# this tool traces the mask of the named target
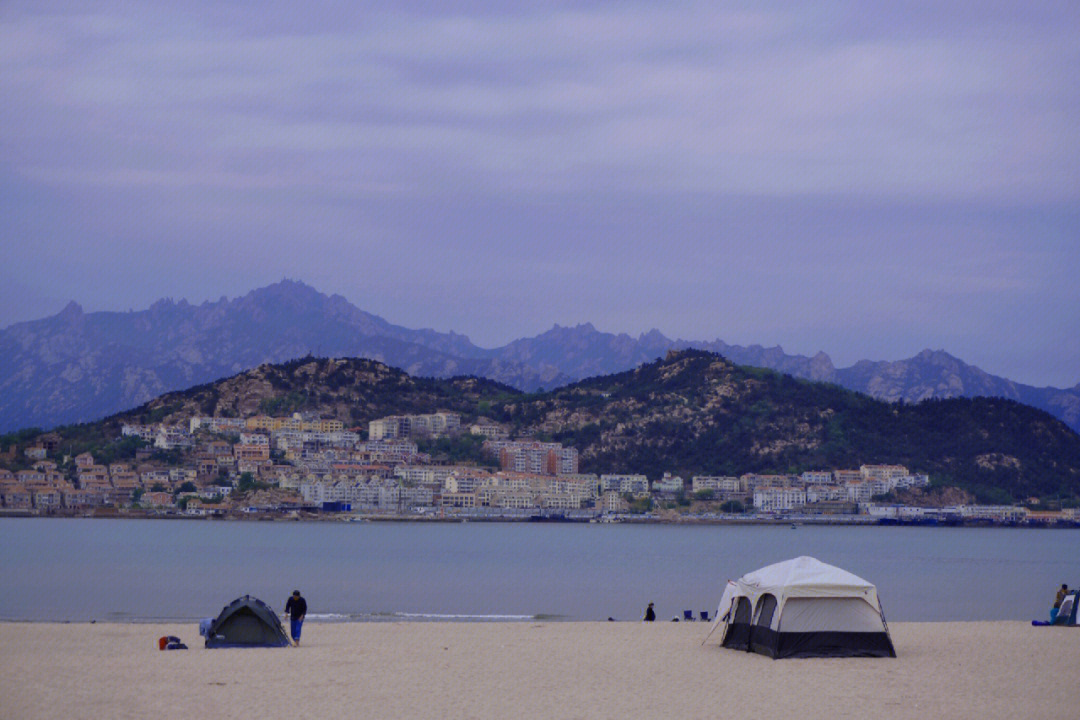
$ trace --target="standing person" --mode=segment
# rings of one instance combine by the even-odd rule
[[[1068,592],[1067,584],[1063,583],[1061,587],[1057,592],[1052,610],[1050,614],[1051,618],[1051,624],[1057,621],[1056,620],[1062,603]]]
[[[645,622],[651,622],[655,621],[654,603],[650,602],[647,607],[643,620]]]
[[[301,595],[300,590],[294,590],[292,594],[288,599],[285,608],[285,614],[290,617],[290,633],[295,645],[299,646],[303,621],[306,615],[307,607],[306,601]]]

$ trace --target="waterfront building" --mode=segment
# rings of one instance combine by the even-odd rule
[[[813,485],[806,488],[806,499],[807,503],[813,503],[843,501],[847,501],[847,492],[845,488],[833,485]]]
[[[652,486],[652,490],[657,493],[674,494],[684,491],[684,482],[682,477],[672,475],[668,472],[664,472],[662,478],[654,482]]]
[[[72,488],[63,490],[62,506],[69,509],[85,509],[99,506],[104,503],[104,497],[101,492],[91,489],[76,489]]]
[[[7,485],[0,488],[0,498],[5,508],[12,509],[27,510],[33,508],[33,495],[31,490],[24,486],[20,485]]]
[[[734,494],[746,492],[747,488],[745,483],[741,478],[730,476],[694,476],[692,479],[692,491],[695,493],[703,491],[712,491],[718,494]]]
[[[629,503],[622,497],[620,493],[613,491],[603,493],[601,500],[601,510],[605,513],[619,513],[629,511]]]
[[[600,488],[602,493],[615,492],[622,494],[630,494],[636,497],[646,497],[650,494],[647,476],[638,474],[602,474],[600,478]]]
[[[762,486],[754,489],[753,496],[753,506],[760,512],[766,512],[789,511],[805,505],[807,501],[807,495],[805,489],[790,487],[770,487]]]
[[[1023,507],[1004,505],[962,505],[957,508],[961,517],[967,520],[980,520],[998,522],[1019,522],[1027,518],[1027,510]]]
[[[861,506],[870,502],[874,495],[882,493],[876,491],[877,489],[872,482],[861,480],[852,480],[845,484],[848,501],[857,503]]]

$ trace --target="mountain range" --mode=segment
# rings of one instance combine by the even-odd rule
[[[799,378],[833,383],[883,400],[913,402],[931,398],[988,396],[1011,399],[1045,410],[1080,432],[1080,385],[1066,389],[1033,387],[989,374],[940,350],[926,350],[909,359],[892,362],[862,360],[847,368],[836,368],[826,353],[807,356],[786,354],[780,347],[730,345],[722,341],[672,340],[655,329],[636,337],[599,331],[590,324],[561,327],[493,349],[476,347],[464,334],[401,327],[358,308],[339,295],[326,295],[301,282],[284,280],[239,297],[194,305],[184,301],[160,300],[142,311],[85,313],[74,301],[53,317],[14,324],[0,331],[0,432],[31,426],[44,427],[93,420],[137,405],[162,394],[222,378],[265,363],[281,362],[309,355],[372,358],[416,376],[444,378],[465,375],[487,378],[527,392],[561,387],[580,379],[625,371],[664,356],[669,350],[696,349],[717,353],[738,364],[773,369]]]

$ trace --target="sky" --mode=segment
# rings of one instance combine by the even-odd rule
[[[991,373],[1034,385],[1073,386],[1080,372],[1080,2],[643,2],[639,3],[419,2],[66,2],[5,0],[0,9],[0,327],[53,314],[74,299],[88,311],[142,309],[162,296],[196,302],[236,296],[289,276],[401,325],[459,331],[486,348],[562,325],[591,322],[601,330],[636,334],[656,327],[670,337],[782,346],[788,353],[828,352],[836,364],[907,358],[925,348],[943,349]]]

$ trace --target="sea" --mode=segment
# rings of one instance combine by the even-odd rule
[[[876,583],[888,621],[978,621],[1046,619],[1055,591],[1061,584],[1080,585],[1080,529],[757,525],[751,526],[534,523],[336,522],[242,522],[183,520],[0,518],[0,621],[193,621],[214,616],[235,597],[252,594],[280,611],[292,590],[300,589],[309,602],[309,621],[528,621],[639,620],[648,602],[655,603],[659,621],[714,613],[726,580],[778,561],[807,554]]]

